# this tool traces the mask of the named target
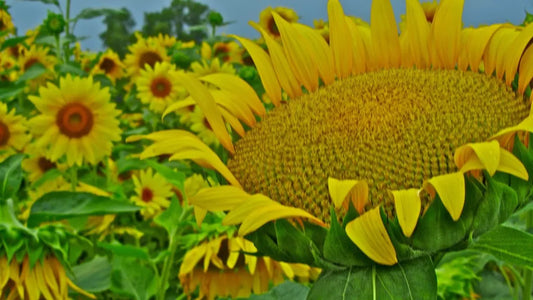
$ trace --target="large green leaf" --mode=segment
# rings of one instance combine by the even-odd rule
[[[9,157],[0,164],[0,202],[12,197],[17,193],[19,189],[22,182],[22,175],[21,162],[24,157],[24,154],[18,154]]]
[[[248,298],[251,300],[306,300],[309,292],[309,287],[303,285],[295,282],[287,281],[274,287],[267,293],[259,295],[252,295]]]
[[[112,285],[111,290],[117,294],[131,296],[127,299],[147,300],[156,294],[157,288],[158,276],[151,267],[147,266],[145,262],[137,259],[127,258],[116,256],[113,260],[113,269],[111,279]]]
[[[40,76],[46,72],[46,67],[40,63],[39,64],[38,62],[34,64],[28,69],[17,79],[16,84],[20,83],[36,78]]]
[[[473,241],[470,247],[474,249],[488,253],[499,259],[508,263],[533,269],[533,235],[517,229],[501,225],[500,225],[482,235]]]
[[[4,99],[5,100],[10,99],[14,97],[23,92],[26,87],[26,85],[22,82],[15,84],[10,84],[6,86],[2,87],[0,87],[0,99]]]
[[[429,257],[425,256],[414,260],[399,263],[391,267],[378,266],[374,265],[369,267],[351,267],[342,271],[334,271],[324,272],[311,289],[309,293],[308,299],[355,299],[360,300],[373,299],[413,299],[436,299],[437,293],[437,285],[433,262]]]
[[[171,201],[170,206],[158,216],[154,219],[155,223],[163,227],[167,230],[169,237],[173,237],[176,233],[179,227],[185,225],[180,222],[181,217],[183,210],[178,201],[176,197],[173,197]]]
[[[84,290],[90,292],[100,292],[109,289],[111,285],[111,272],[112,268],[107,257],[99,256],[95,256],[91,261],[72,267],[72,272],[73,276],[72,279],[75,284]]]
[[[59,1],[57,0],[23,0],[26,1],[37,1],[47,4],[51,4],[55,5],[59,7]]]
[[[34,226],[42,222],[48,221],[59,220],[77,216],[102,215],[138,211],[140,208],[127,202],[114,200],[110,198],[96,195],[91,193],[79,192],[58,191],[45,194],[35,202],[32,206],[28,223],[29,226]]]

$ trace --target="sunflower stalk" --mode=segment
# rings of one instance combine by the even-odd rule
[[[71,187],[71,191],[75,192],[76,190],[77,183],[78,179],[78,169],[77,165],[73,165],[70,169],[71,175],[70,173]]]

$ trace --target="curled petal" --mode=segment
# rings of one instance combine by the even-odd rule
[[[419,196],[419,190],[415,189],[404,190],[392,191],[392,193],[394,200],[396,214],[402,231],[406,237],[410,237],[412,234],[417,224],[421,209],[421,200]]]
[[[461,169],[462,172],[470,171],[472,169],[463,169],[463,168],[467,162],[475,157],[480,161],[483,166],[483,169],[487,170],[491,176],[495,173],[500,163],[500,144],[496,141],[490,141],[488,142],[474,143],[470,143],[462,146],[456,149],[454,156],[454,160],[457,167]]]
[[[462,172],[453,173],[437,176],[428,180],[424,183],[424,187],[430,194],[433,197],[438,194],[444,206],[447,210],[454,221],[457,221],[461,215],[464,206],[465,198],[465,187],[464,176]]]

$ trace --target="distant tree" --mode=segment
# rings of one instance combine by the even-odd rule
[[[165,8],[159,12],[145,13],[144,24],[142,30],[143,35],[148,36],[162,33],[176,36],[183,41],[194,40],[198,42],[207,37],[207,14],[209,10],[209,6],[190,0],[173,0],[170,6]]]
[[[133,33],[133,27],[135,26],[135,22],[130,11],[124,7],[115,12],[109,12],[105,17],[103,22],[107,26],[107,30],[101,34],[99,36],[105,47],[110,48],[116,52],[122,57],[128,52],[127,46],[134,40]]]

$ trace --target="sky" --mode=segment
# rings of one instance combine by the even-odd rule
[[[280,6],[289,7],[296,10],[302,23],[311,25],[314,19],[328,19],[326,10],[327,0],[197,0],[200,2],[221,13],[226,21],[235,21],[230,25],[220,28],[216,33],[223,34],[235,34],[251,38],[259,37],[258,33],[247,24],[249,20],[258,21],[260,11],[269,6],[275,7]],[[533,0],[465,0],[463,20],[465,26],[478,26],[484,24],[500,23],[509,22],[515,24],[521,23],[524,19],[526,10],[533,12]],[[171,0],[71,0],[71,17],[75,15],[85,8],[117,8],[126,7],[131,11],[136,22],[136,29],[140,29],[143,22],[144,12],[154,12],[170,5]],[[44,4],[35,0],[7,0],[13,20],[20,34],[39,25],[46,16],[48,10],[58,12],[56,6]],[[95,51],[102,50],[102,44],[98,35],[106,29],[102,22],[103,18],[97,18],[89,20],[80,20],[75,28],[75,36],[87,38],[81,42],[82,48]],[[369,21],[371,0],[340,0],[346,14],[353,15]],[[391,0],[397,19],[405,12],[405,0]],[[64,9],[66,0],[59,0]]]

